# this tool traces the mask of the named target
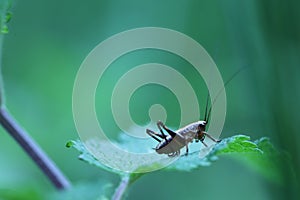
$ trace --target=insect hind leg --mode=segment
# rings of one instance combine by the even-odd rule
[[[176,133],[164,125],[163,122],[159,121],[158,120],[157,125],[161,133],[165,136],[165,134],[163,132],[162,128],[170,134],[172,138],[176,137],[177,133]]]
[[[146,129],[146,133],[153,138],[159,142],[161,142],[161,140],[157,137],[163,138],[161,139],[165,139],[163,136],[157,133],[156,133],[153,131],[149,129]]]

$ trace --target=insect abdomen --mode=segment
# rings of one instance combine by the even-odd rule
[[[177,136],[174,138],[168,138],[160,142],[155,149],[157,153],[162,154],[168,154],[173,153],[178,151],[183,147],[185,146],[185,142],[184,138],[182,138]]]

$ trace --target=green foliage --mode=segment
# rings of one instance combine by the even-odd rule
[[[299,24],[300,14],[298,10],[300,1],[234,1],[225,2],[215,1],[204,2],[200,1],[179,1],[170,5],[170,1],[148,2],[136,1],[132,3],[117,1],[91,1],[87,4],[83,1],[65,1],[57,6],[57,1],[17,1],[18,18],[14,24],[15,35],[7,38],[5,53],[6,88],[10,91],[7,95],[12,110],[32,133],[36,137],[65,171],[71,166],[73,170],[67,172],[72,180],[89,176],[90,172],[83,172],[80,165],[76,166],[59,143],[73,136],[61,133],[67,130],[74,130],[70,102],[72,87],[77,68],[85,55],[96,43],[121,30],[153,24],[157,26],[168,27],[187,34],[203,44],[221,66],[221,71],[225,78],[241,66],[248,65],[250,70],[237,78],[228,90],[231,94],[228,109],[235,118],[227,119],[229,129],[242,130],[247,129],[249,134],[253,132],[257,135],[269,134],[271,138],[281,142],[282,148],[288,151],[293,161],[294,169],[284,168],[286,179],[285,187],[278,188],[267,182],[254,178],[258,184],[253,184],[242,176],[235,182],[230,181],[222,186],[222,180],[215,184],[222,187],[218,197],[213,198],[211,190],[202,191],[200,195],[198,190],[200,184],[207,185],[207,180],[189,187],[190,197],[195,197],[195,191],[204,199],[234,199],[241,197],[248,199],[264,199],[268,197],[275,199],[292,199],[293,182],[290,173],[299,180],[299,138],[297,123],[299,116],[299,78],[299,39],[300,31]],[[212,157],[199,157],[200,152],[192,152],[188,157],[183,156],[166,170],[178,170],[178,165],[186,160],[192,171],[211,164],[217,159],[229,158],[236,162],[242,162],[273,180],[277,178],[278,166],[286,164],[280,159],[282,155],[274,150],[267,139],[262,138],[263,141],[253,141],[249,145],[258,142],[258,149],[263,149],[263,154],[256,152],[234,152],[242,146],[232,144],[230,153],[229,148]],[[1,145],[2,181],[5,185],[9,182],[17,183],[21,179],[15,166],[19,166],[24,175],[38,181],[40,185],[45,185],[41,173],[36,173],[36,168],[24,164],[22,154],[12,145],[11,138],[5,138],[2,130]],[[180,112],[179,108],[177,113],[167,116],[176,125]],[[221,170],[235,170],[220,162],[215,162]],[[187,183],[194,183],[192,178],[174,184],[184,187]],[[34,196],[25,195],[13,199],[35,199]],[[8,1],[0,0],[0,15],[3,16],[2,7]],[[7,32],[7,22],[3,31],[0,24],[0,44],[3,32]],[[180,199],[182,189],[172,193]],[[149,186],[144,183],[143,187],[148,188],[157,182],[148,182]],[[143,115],[147,120],[148,115],[139,111],[133,114]],[[224,179],[214,174],[209,175],[218,180]],[[132,177],[139,178],[140,174],[133,172]],[[179,63],[180,69],[187,69],[188,67]],[[249,194],[253,191],[257,194],[256,198]],[[194,77],[194,74],[186,74],[189,79]],[[235,188],[241,183],[244,187],[240,189]],[[168,105],[177,108],[173,102]],[[145,104],[143,97],[140,106]],[[8,15],[4,14],[3,23]],[[9,32],[13,30],[8,24]],[[46,71],[48,79],[44,80]],[[107,123],[106,109],[104,115]],[[150,199],[149,192],[145,196]],[[56,81],[51,81],[52,75]],[[176,179],[176,173],[172,173]]]
[[[262,152],[255,143],[251,142],[249,136],[241,135],[237,135],[235,136],[231,136],[233,137],[223,139],[220,143],[218,143],[210,148],[207,153],[205,152],[202,153],[200,150],[200,155],[199,157],[199,152],[195,152],[188,155],[190,156],[183,156],[173,164],[166,169],[174,169],[184,171],[190,171],[194,169],[196,169],[200,167],[209,166],[215,161],[219,158],[220,155],[229,155],[235,153],[257,153],[261,154]],[[206,156],[201,156],[201,154],[203,154]]]
[[[193,152],[188,155],[181,155],[177,160],[163,170],[190,171],[201,169],[199,168],[209,166],[214,162],[223,156],[227,156],[242,162],[246,164],[264,176],[277,183],[281,183],[283,178],[279,168],[282,155],[278,152],[275,149],[268,139],[264,137],[258,140],[251,142],[249,136],[243,135],[237,135],[223,139],[221,142],[213,145],[208,148],[205,148],[199,151]],[[121,177],[121,181],[119,186],[116,190],[113,197],[118,198],[124,196],[128,187],[135,181],[146,173],[123,173],[107,167],[97,160],[85,147],[81,141],[77,140],[75,141],[71,141],[66,144],[68,148],[72,147],[80,152],[79,159],[92,165],[119,174]],[[121,137],[120,140],[119,145],[126,149],[132,149],[132,142],[129,138]],[[139,145],[146,146],[142,143],[135,143],[134,149],[140,149]],[[148,166],[150,169],[158,163],[155,161]],[[143,164],[139,167],[143,168],[148,167]],[[167,155],[165,159],[168,159]]]
[[[88,140],[83,144],[79,141],[72,141],[67,144],[67,146],[74,146],[77,150],[81,152],[80,159],[85,161],[91,164],[109,171],[122,175],[127,175],[124,171],[128,172],[141,173],[152,171],[158,168],[162,168],[175,159],[173,158],[166,158],[155,153],[151,154],[141,154],[138,156],[126,152],[142,152],[142,150],[149,146],[149,143],[142,140],[137,140],[129,137],[124,134],[123,133],[123,137],[118,138],[120,142],[115,144],[124,150],[120,155],[120,149],[114,147],[109,141],[92,139]],[[97,153],[101,161],[99,161],[92,156],[86,149],[85,147],[92,151]],[[112,168],[108,168],[107,166],[113,166]],[[103,149],[106,149],[104,154]]]
[[[1,66],[2,48],[2,44],[3,34],[8,33],[8,29],[7,24],[10,20],[12,15],[11,12],[8,11],[10,7],[11,3],[9,0],[1,0],[0,3],[0,106],[2,106],[4,97],[3,87],[2,76]]]
[[[39,190],[38,192],[37,189],[30,187],[22,187],[24,188],[6,189],[0,189],[0,199],[7,200],[16,200],[25,199],[38,200],[43,199],[41,194]]]
[[[103,180],[99,181],[93,182],[80,182],[73,185],[71,189],[61,191],[53,190],[45,190],[35,186],[23,186],[22,188],[18,187],[13,189],[0,189],[0,200],[19,200],[23,199],[38,200],[81,200],[85,199],[90,200],[104,200],[109,199],[108,196],[111,196],[113,191],[112,186],[109,182],[106,182]]]
[[[267,178],[280,184],[282,183],[284,178],[282,173],[281,172],[281,166],[285,164],[285,167],[290,167],[290,161],[286,158],[288,158],[285,154],[278,152],[271,143],[270,144],[269,138],[264,137],[260,139],[253,142],[258,146],[256,147],[262,151],[261,153],[257,152],[248,153],[240,155],[236,154],[232,155],[234,158],[248,165],[253,169],[263,175]]]
[[[56,200],[81,200],[85,199],[90,200],[106,200],[110,199],[106,196],[111,196],[111,187],[112,185],[108,183],[104,183],[104,181],[100,181],[98,182],[92,182],[94,183],[88,182],[82,182],[73,186],[71,189],[63,191],[56,192],[51,194],[44,198],[44,199],[51,200],[55,199]]]
[[[4,34],[8,33],[9,30],[8,29],[7,23],[10,21],[12,14],[8,9],[10,8],[11,4],[11,2],[7,0],[1,0],[0,3],[0,34]]]
[[[206,148],[200,151],[190,153],[188,156],[183,155],[177,160],[169,166],[164,169],[167,170],[190,171],[198,169],[202,167],[210,166],[213,162],[217,160],[223,156],[229,156],[238,160],[242,161],[269,178],[274,178],[276,182],[281,178],[280,174],[280,170],[278,168],[278,163],[280,155],[274,148],[270,142],[268,138],[262,138],[253,142],[251,141],[249,136],[241,135],[237,135],[227,138],[223,139],[221,142],[214,145],[209,148]],[[107,170],[120,174],[120,172],[114,170],[107,167],[102,164],[92,155],[89,152],[79,140],[75,141],[71,141],[67,143],[67,147],[73,147],[80,152],[79,159],[80,159],[88,163],[101,168]],[[139,178],[142,174],[137,173],[129,174],[130,179],[134,181]],[[138,148],[139,144],[136,144],[136,148]],[[121,140],[120,143],[124,145]],[[165,159],[168,159],[167,155]]]
[[[179,159],[172,165],[166,168],[173,170],[190,171],[205,166],[209,166],[220,157],[225,156],[235,159],[244,163],[251,168],[255,170],[267,178],[278,183],[282,182],[282,175],[280,169],[282,156],[273,146],[270,142],[268,138],[264,137],[251,143],[249,136],[241,135],[237,135],[229,138],[225,138],[219,143],[212,147],[208,154],[204,158],[199,158],[199,152],[195,152],[187,156],[183,156]]]

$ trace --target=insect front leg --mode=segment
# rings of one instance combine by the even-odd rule
[[[206,132],[204,132],[205,135],[213,141],[217,143],[221,142],[221,140],[217,140],[213,138],[213,137]]]
[[[209,147],[208,146],[202,139],[201,142],[205,147]]]

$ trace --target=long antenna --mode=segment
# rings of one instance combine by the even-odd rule
[[[207,120],[207,116],[208,112],[207,114],[208,109],[209,97],[209,93],[208,91],[206,102],[205,113],[204,118],[204,122],[205,120],[208,124]]]
[[[245,69],[247,67],[244,67],[240,69],[236,72],[225,82],[224,87],[219,90],[215,98],[214,98],[212,103],[211,104],[209,109],[208,110],[208,115],[207,113],[208,101],[209,97],[208,99],[209,94],[208,93],[206,105],[205,117],[205,121],[208,123],[209,121],[212,109],[212,107],[221,93],[222,93],[229,82],[233,80],[234,77],[238,75],[241,71]]]

